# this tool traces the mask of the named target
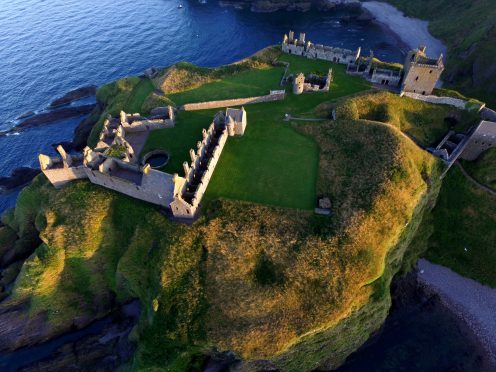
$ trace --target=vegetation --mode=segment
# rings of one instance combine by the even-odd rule
[[[150,95],[154,88],[152,82],[148,79],[143,79],[136,77],[127,77],[106,85],[98,89],[96,96],[98,101],[105,106],[105,110],[101,114],[99,119],[92,129],[88,139],[88,146],[93,147],[97,144],[100,133],[103,127],[103,123],[108,115],[118,116],[121,110],[129,112],[139,112],[146,99]]]
[[[124,146],[120,145],[112,145],[109,149],[107,153],[108,156],[113,157],[120,159],[124,157],[126,149]]]
[[[349,118],[356,117],[356,109],[361,119],[383,122],[397,127],[417,142],[425,146],[431,146],[437,143],[446,133],[450,129],[462,132],[465,131],[480,120],[476,112],[460,110],[447,105],[436,105],[404,97],[400,97],[389,92],[379,92],[374,94],[367,94],[354,97],[338,106],[337,113]]]
[[[496,274],[494,270],[494,264],[496,260],[496,252],[493,245],[496,239],[496,197],[478,188],[465,178],[457,167],[453,167],[445,178],[437,204],[427,223],[432,228],[424,227],[430,236],[423,246],[425,257],[433,262],[446,266],[465,276],[496,288]]]
[[[488,150],[481,154],[477,160],[472,162],[464,161],[463,164],[464,167],[472,177],[482,184],[496,190],[496,147]]]
[[[493,67],[495,63],[496,49],[496,8],[492,0],[422,0],[418,1],[402,0],[387,0],[392,4],[405,11],[407,15],[429,20],[429,29],[432,34],[445,42],[448,47],[448,53],[445,72],[443,78],[446,82],[470,96],[476,97],[486,102],[490,105],[496,105],[496,81],[495,77],[496,71]]]
[[[456,118],[461,129],[473,118],[470,113],[401,98],[385,93],[371,93],[362,79],[345,75],[343,66],[286,55],[279,57],[297,71],[324,71],[332,66],[335,79],[328,94],[287,95],[286,100],[247,106],[249,123],[244,137],[229,139],[208,188],[200,218],[190,226],[167,220],[155,207],[84,181],[75,181],[56,191],[41,174],[20,194],[16,210],[6,215],[0,233],[0,248],[15,235],[14,247],[38,247],[26,261],[8,299],[0,304],[0,310],[26,302],[29,316],[47,313],[49,326],[68,330],[75,318],[89,320],[106,315],[114,304],[138,297],[144,309],[134,336],[139,343],[132,368],[142,370],[193,370],[202,364],[211,347],[233,351],[246,360],[268,359],[281,369],[292,371],[334,368],[381,326],[390,306],[389,287],[394,274],[411,266],[427,239],[414,239],[418,230],[427,237],[431,225],[433,247],[432,259],[452,263],[442,254],[448,247],[444,220],[462,223],[446,206],[461,191],[453,192],[462,180],[449,173],[447,191],[443,187],[441,207],[435,209],[432,219],[421,223],[440,190],[440,162],[407,138],[403,132],[426,144],[447,128],[446,118]],[[99,100],[106,103],[106,112],[157,99],[183,100],[214,92],[212,84],[237,85],[240,94],[265,88],[266,81],[278,82],[283,71],[262,61],[274,51],[270,49],[246,68],[245,62],[213,71],[187,67],[192,74],[206,74],[217,78],[183,92],[151,97],[150,84],[141,80],[123,80],[100,89]],[[210,124],[214,111],[180,112],[175,128],[153,131],[143,151],[165,148],[171,157],[164,171],[182,173],[182,162],[188,159],[188,150],[199,140],[201,129]],[[480,243],[488,262],[495,260],[488,248],[494,240],[494,206],[481,197],[476,212],[468,209],[480,190],[462,189],[465,205],[459,214],[485,217],[472,219],[485,238],[460,229],[457,244],[467,240],[471,248]],[[336,106],[339,120],[318,122],[284,121],[285,113],[295,117],[327,116],[323,113]],[[312,211],[318,195],[332,199],[332,216],[316,216]],[[487,268],[473,269],[479,258],[471,258],[466,269],[469,274],[494,280]],[[266,79],[245,79],[258,70]],[[462,266],[458,256],[452,266]]]

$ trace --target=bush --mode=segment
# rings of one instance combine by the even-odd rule
[[[281,268],[274,264],[266,254],[262,254],[258,259],[257,263],[254,270],[255,278],[256,282],[261,285],[264,286],[280,284],[284,281],[284,274]]]
[[[336,118],[340,120],[359,120],[360,116],[359,117],[359,112],[355,102],[351,100],[346,100],[345,102],[336,108]]]

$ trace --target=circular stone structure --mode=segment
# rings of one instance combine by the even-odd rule
[[[156,169],[165,166],[168,162],[170,158],[169,154],[166,151],[162,150],[154,150],[144,155],[143,159],[142,160],[142,165],[144,165],[149,164],[152,169]]]

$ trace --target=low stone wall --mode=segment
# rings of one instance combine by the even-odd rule
[[[453,106],[460,109],[465,109],[467,102],[463,100],[455,98],[449,97],[441,97],[430,95],[422,95],[417,93],[403,92],[400,96],[405,96],[413,99],[422,101],[435,104],[441,104]]]
[[[181,107],[182,110],[187,111],[192,111],[209,109],[222,108],[233,106],[239,106],[267,102],[277,101],[285,99],[285,93],[276,93],[268,95],[253,97],[234,99],[214,101],[194,103],[186,104]]]

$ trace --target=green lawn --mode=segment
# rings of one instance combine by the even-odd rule
[[[463,161],[463,165],[467,172],[474,178],[479,182],[495,190],[496,190],[496,148],[491,148],[480,155],[477,160],[473,161]]]
[[[314,93],[296,96],[289,93],[284,101],[245,106],[248,117],[248,125],[244,136],[229,138],[207,190],[205,201],[221,197],[292,208],[311,209],[315,206],[316,183],[318,167],[319,149],[314,141],[295,130],[294,125],[283,120],[286,113],[296,116],[315,116],[313,109],[321,103],[368,89],[369,85],[363,79],[346,75],[344,66],[295,56],[284,55],[280,58],[296,65],[299,71],[326,71],[331,66],[336,74],[329,93]],[[191,102],[266,94],[271,89],[281,89],[279,82],[282,75],[282,67],[256,69],[236,74],[217,82],[205,84],[198,88],[167,96],[177,104]],[[156,149],[164,149],[170,152],[171,160],[162,170],[171,173],[183,174],[182,163],[189,160],[189,149],[195,147],[197,141],[201,139],[201,129],[209,127],[216,109],[206,111],[182,112],[178,114],[175,128],[155,131],[151,133],[143,153]],[[286,91],[291,92],[290,87],[286,87]]]
[[[140,112],[143,104],[145,100],[153,91],[155,89],[153,83],[150,79],[143,79],[138,83],[132,91],[130,95],[126,104],[126,110],[131,113]]]
[[[190,162],[189,149],[196,149],[196,143],[202,139],[202,128],[208,128],[212,121],[216,110],[202,110],[204,111],[180,112],[177,116],[176,124],[174,128],[156,130],[151,132],[142,153],[143,154],[156,149],[161,149],[166,150],[170,156],[169,162],[159,170],[172,174],[177,173],[184,176],[183,166],[182,165],[184,161]]]
[[[429,241],[428,250],[425,257],[433,262],[449,267],[464,276],[472,278],[482,283],[496,287],[496,273],[495,269],[496,257],[496,198],[477,188],[465,178],[457,167],[453,167],[445,179],[435,208],[433,212],[433,227],[434,231]]]
[[[178,93],[170,94],[166,96],[178,105],[189,103],[237,98],[241,98],[264,95],[268,94],[271,89],[278,89],[279,83],[283,73],[283,67],[270,67],[268,68],[248,70],[225,78],[221,80],[205,84],[197,88]]]

